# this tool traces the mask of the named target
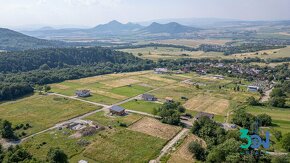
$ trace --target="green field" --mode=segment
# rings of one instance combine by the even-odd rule
[[[290,109],[282,109],[270,107],[251,107],[253,106],[247,108],[247,110],[248,112],[253,114],[256,115],[260,114],[264,114],[264,113],[270,116],[271,116],[274,125],[273,128],[274,128],[281,131],[283,133],[285,133],[290,132]]]
[[[19,100],[14,102],[1,104],[0,107],[0,119],[4,119],[8,120],[12,122],[13,126],[29,123],[33,127],[26,130],[17,130],[16,133],[24,132],[28,135],[35,133],[48,128],[59,122],[61,122],[72,118],[100,108],[94,105],[89,104],[78,101],[50,95],[45,95],[43,96],[39,95],[35,95],[30,97]]]
[[[192,51],[186,51],[179,48],[163,47],[158,47],[157,49],[154,47],[139,48],[133,49],[126,49],[122,50],[122,51],[131,53],[136,56],[145,59],[149,59],[157,61],[159,59],[167,59],[188,58],[202,58],[223,59],[242,59],[246,57],[254,58],[257,57],[266,59],[269,58],[274,58],[289,57],[290,47],[289,45],[288,47],[280,49],[267,50],[259,51],[257,55],[256,52],[245,53],[241,53],[225,56],[224,54],[220,52],[210,52],[196,51],[190,52]],[[178,44],[178,40],[176,40],[176,44]],[[143,54],[141,56],[137,55],[139,54]],[[181,54],[186,54],[186,56],[185,56]]]
[[[155,102],[151,102],[138,100],[139,101],[132,101],[122,104],[121,106],[125,108],[126,109],[138,111],[145,112],[151,114],[153,113],[153,110],[158,108],[162,105],[160,104]]]
[[[71,162],[77,162],[80,160],[86,160],[92,162],[129,162],[145,162],[156,157],[163,146],[166,142],[166,140],[155,137],[138,132],[132,131],[118,125],[120,123],[125,123],[129,126],[143,117],[143,116],[135,114],[130,114],[122,117],[116,116],[115,117],[107,116],[105,112],[99,112],[86,118],[87,119],[92,120],[96,123],[105,127],[106,129],[91,136],[77,138],[69,137],[76,132],[67,129],[61,130],[54,130],[33,137],[24,142],[24,147],[38,158],[44,160],[48,151],[52,147],[60,147],[68,156]],[[90,145],[84,146],[77,143],[81,140],[89,141]],[[112,129],[107,128],[108,125],[112,126]],[[119,153],[123,153],[122,157]]]
[[[122,129],[113,134],[103,138],[94,140],[94,143],[85,150],[83,155],[98,162],[110,163],[113,162],[130,162],[143,163],[155,158],[159,155],[160,151],[165,144],[166,140],[151,136],[142,133],[131,131],[126,129]]]
[[[111,105],[118,102],[122,101],[128,98],[133,97],[146,92],[154,89],[160,87],[170,84],[179,82],[188,78],[188,77],[173,75],[161,75],[155,74],[151,71],[143,71],[141,72],[125,73],[104,75],[74,80],[65,81],[60,83],[53,84],[51,85],[52,89],[51,91],[57,93],[69,96],[75,96],[75,91],[80,90],[87,89],[91,91],[91,97],[83,98],[89,101],[101,103]]]

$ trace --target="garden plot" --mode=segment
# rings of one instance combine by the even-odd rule
[[[164,124],[157,120],[152,118],[146,117],[143,118],[135,123],[129,127],[130,130],[137,131],[143,133],[160,138],[167,140],[169,140],[175,136],[181,129],[180,127]]]

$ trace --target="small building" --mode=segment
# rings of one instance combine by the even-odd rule
[[[168,73],[168,69],[166,68],[155,68],[154,71],[156,74],[164,74]]]
[[[155,101],[158,99],[154,96],[149,94],[142,94],[141,97],[143,100],[148,101]]]
[[[224,79],[224,76],[220,75],[214,75],[213,78],[216,79]]]
[[[259,87],[257,86],[248,86],[248,91],[253,92],[257,92],[259,89]]]
[[[165,98],[166,102],[174,102],[173,98],[169,97],[167,97]]]
[[[110,111],[110,113],[115,114],[121,116],[125,114],[125,109],[119,106],[113,105],[115,106],[113,106],[109,109]]]
[[[195,115],[194,119],[197,120],[198,120],[202,117],[207,117],[212,120],[214,118],[214,114],[203,112],[199,112],[199,113]]]
[[[75,94],[77,95],[75,96],[82,97],[88,97],[92,94],[90,94],[90,90],[77,90]]]

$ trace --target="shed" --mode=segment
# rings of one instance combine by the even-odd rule
[[[114,107],[113,105],[110,109],[110,113],[115,114],[120,116],[125,114],[125,109],[119,106],[114,105]]]
[[[171,97],[167,97],[165,98],[166,102],[174,102],[173,98]]]
[[[142,94],[141,97],[143,100],[148,101],[155,101],[158,99],[154,96],[149,94]]]

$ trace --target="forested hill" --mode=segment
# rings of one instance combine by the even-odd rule
[[[0,101],[14,99],[33,92],[33,87],[36,83],[40,85],[54,83],[72,79],[76,79],[91,76],[106,74],[117,72],[126,72],[146,70],[152,69],[155,65],[154,61],[144,60],[136,57],[131,54],[123,52],[111,50],[112,49],[97,47],[92,48],[68,48],[46,49],[31,50],[15,52],[0,53]]]
[[[55,48],[47,49],[29,50],[17,52],[8,52],[0,54],[0,72],[4,73],[15,72],[21,72],[34,70],[39,69],[46,70],[57,67],[62,68],[73,65],[92,65],[94,64],[110,62],[110,63],[125,64],[127,63],[132,64],[140,62],[142,60],[134,56],[124,52],[116,51],[107,48],[96,47],[92,48]]]
[[[4,28],[0,28],[0,50],[12,51],[30,49],[42,48],[53,47],[60,47],[65,45],[65,43],[64,42],[56,41],[52,41],[40,39],[28,36],[18,32]]]

